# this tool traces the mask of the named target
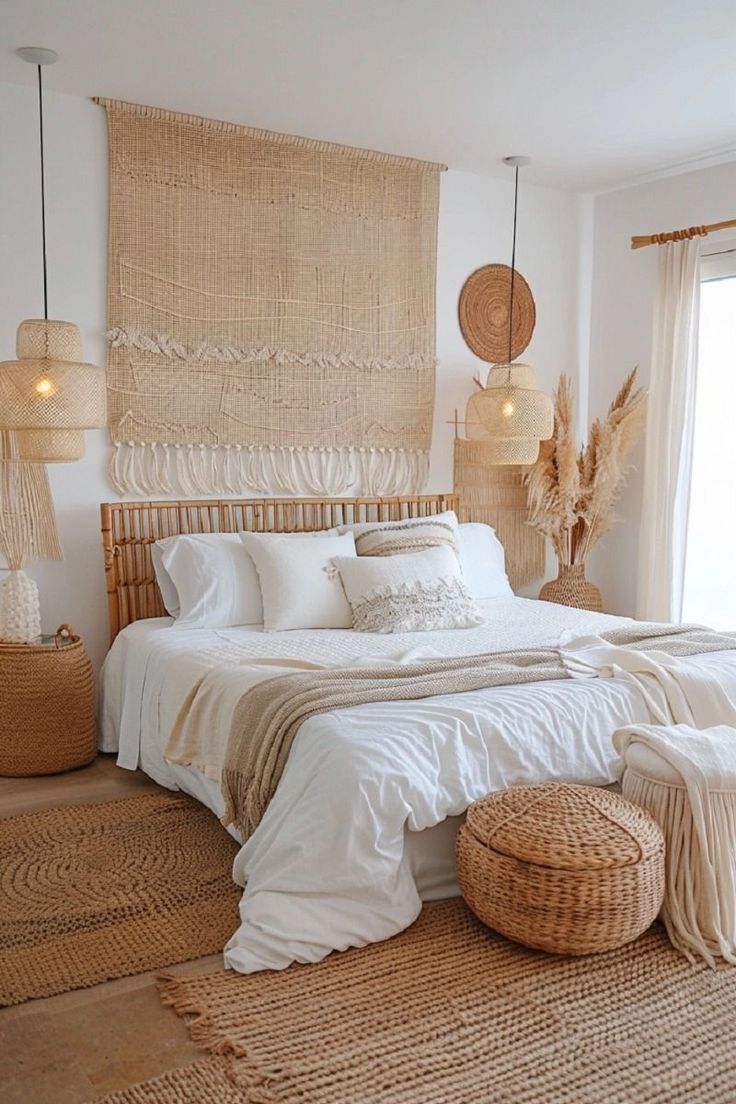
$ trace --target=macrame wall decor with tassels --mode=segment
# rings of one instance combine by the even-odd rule
[[[192,495],[247,492],[338,495],[348,492],[382,495],[418,492],[426,481],[434,404],[436,240],[440,165],[97,98],[107,112],[110,154],[110,211],[108,297],[108,421],[114,447],[110,476],[120,493]]]

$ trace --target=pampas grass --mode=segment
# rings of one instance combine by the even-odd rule
[[[635,389],[637,370],[633,369],[609,407],[605,420],[596,419],[591,427],[588,441],[578,453],[573,436],[573,401],[569,378],[562,374],[555,395],[555,416],[553,436],[540,444],[539,458],[527,475],[529,499],[529,522],[539,533],[550,539],[561,566],[584,564],[591,549],[614,523],[613,509],[625,484],[627,470],[626,457],[644,429],[647,394],[644,388]]]

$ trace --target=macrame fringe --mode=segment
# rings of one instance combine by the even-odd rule
[[[56,523],[56,517],[46,467],[41,464],[17,460],[17,446],[14,433],[3,431],[0,435],[0,553],[10,570],[19,569],[29,559],[62,560],[63,556]]]
[[[247,492],[301,496],[337,497],[349,493],[384,497],[420,493],[427,481],[429,469],[429,453],[382,449],[335,449],[244,446],[171,445],[127,442],[114,444],[109,469],[111,482],[120,494],[147,497],[158,494],[191,497],[228,494],[237,495]]]
[[[505,550],[507,571],[512,588],[517,589],[545,576],[546,568],[546,542],[528,523],[527,489],[523,482],[524,468],[494,466],[489,462],[487,442],[456,438],[454,450],[454,490],[460,497],[459,517],[461,521],[481,522],[492,526]]]
[[[127,330],[116,326],[105,334],[112,348],[132,348],[188,363],[198,364],[204,361],[214,361],[224,363],[275,363],[281,365],[300,365],[328,369],[352,368],[362,371],[389,371],[414,370],[436,367],[437,359],[413,353],[401,358],[357,358],[344,353],[309,353],[299,354],[266,346],[259,348],[248,348],[224,345],[216,345],[204,342],[195,347],[189,347],[167,335],[146,333],[139,330]]]
[[[665,896],[661,914],[671,942],[694,964],[698,956],[714,968],[718,957],[736,965],[736,809],[736,794],[719,791],[708,793],[709,813],[704,827],[695,823],[687,788],[652,781],[628,769],[622,780],[622,793],[624,797],[648,810],[665,833],[666,849]]]

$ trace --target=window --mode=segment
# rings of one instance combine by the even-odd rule
[[[704,623],[720,629],[736,629],[736,245],[735,241],[718,245],[718,251],[703,257],[701,263],[701,294],[695,429],[684,588],[683,620]]]

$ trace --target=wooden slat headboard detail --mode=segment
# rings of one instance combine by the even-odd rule
[[[162,616],[166,613],[155,578],[151,558],[151,545],[157,540],[176,534],[248,531],[259,532],[308,532],[356,522],[420,517],[458,508],[458,497],[452,493],[401,497],[342,499],[261,499],[102,503],[101,522],[111,642],[122,628],[139,619]]]

